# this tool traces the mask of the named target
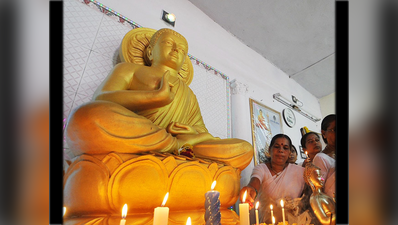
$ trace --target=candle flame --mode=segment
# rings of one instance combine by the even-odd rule
[[[280,202],[282,209],[284,207],[284,203],[282,199]]]
[[[126,203],[123,207],[122,212],[122,216],[123,220],[125,217],[126,219],[127,211],[128,208]]]
[[[161,206],[162,207],[165,205],[168,198],[169,193],[168,192],[165,196]]]
[[[272,223],[275,224],[275,217],[272,217]]]
[[[247,192],[247,190],[246,190],[243,196],[243,200],[242,198],[244,204],[244,201],[245,203]]]
[[[213,190],[214,189],[216,185],[216,181],[213,181],[212,185],[211,186],[211,190]]]
[[[66,207],[63,207],[63,217],[65,215],[66,211]]]
[[[191,225],[191,219],[192,218],[188,217],[186,225]]]
[[[308,153],[309,152],[305,151],[306,156],[309,158]]]
[[[259,205],[259,201],[258,200],[255,207],[257,211]]]
[[[273,205],[271,203],[270,208],[272,211],[273,209]]]

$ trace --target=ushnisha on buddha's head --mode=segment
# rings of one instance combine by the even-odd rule
[[[304,174],[304,179],[307,184],[311,187],[313,191],[317,188],[322,188],[324,184],[324,180],[321,175],[321,169],[315,165],[311,163],[307,163],[305,167]]]
[[[144,57],[145,63],[150,66],[156,66],[160,65],[167,66],[174,70],[179,71],[184,63],[185,60],[188,53],[188,43],[186,39],[182,35],[175,31],[167,28],[158,30],[152,37],[149,44],[145,50]]]

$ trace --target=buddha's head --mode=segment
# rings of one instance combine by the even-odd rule
[[[307,184],[311,187],[314,192],[315,188],[322,188],[324,184],[324,180],[321,175],[321,169],[313,164],[311,163],[307,163],[305,167],[304,174],[304,179]]]
[[[166,66],[177,71],[179,71],[183,65],[185,60],[188,53],[188,43],[186,39],[182,35],[175,31],[170,29],[165,28],[160,30],[156,31],[152,37],[148,46],[145,50],[145,57],[144,57],[146,64],[153,66],[160,66],[158,65]]]

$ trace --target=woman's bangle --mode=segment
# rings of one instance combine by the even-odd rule
[[[258,191],[256,190],[257,189],[252,186],[248,184],[247,186],[253,188],[255,190],[256,194],[255,198],[254,199],[257,197],[258,193]]]

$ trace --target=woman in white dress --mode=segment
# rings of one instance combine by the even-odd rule
[[[335,158],[336,144],[335,146],[336,140],[336,114],[332,114],[325,117],[322,122],[321,127],[322,137],[324,141],[327,145],[326,146],[321,153],[319,153],[315,156],[313,160],[313,164],[320,168],[322,177],[325,179],[324,189],[324,193],[333,198],[335,197]]]
[[[261,208],[259,210],[260,222],[272,223],[270,208],[271,203],[273,206],[273,214],[277,222],[278,221],[282,221],[282,215],[280,205],[280,200],[283,199],[286,205],[286,200],[293,200],[301,196],[304,188],[305,182],[303,178],[304,169],[303,167],[287,162],[291,152],[292,144],[291,140],[287,135],[281,134],[277,134],[271,139],[269,150],[270,158],[267,162],[259,164],[254,167],[249,184],[241,189],[240,194],[240,201],[242,202],[245,191],[247,191],[247,197],[245,201],[252,203],[259,200]]]

